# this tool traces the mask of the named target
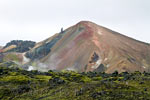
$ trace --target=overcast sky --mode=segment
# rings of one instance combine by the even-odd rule
[[[150,43],[150,0],[0,0],[0,45],[3,45],[11,40],[21,39],[24,40],[30,40],[37,41],[37,42],[45,39],[60,31],[61,27],[65,29],[70,26],[75,24],[82,20],[86,20],[94,22],[100,25],[104,26],[113,30],[142,41],[144,41]]]

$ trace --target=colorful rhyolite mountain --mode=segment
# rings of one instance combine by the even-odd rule
[[[36,69],[40,68],[40,70],[46,71],[51,69],[54,70],[74,70],[80,72],[84,72],[93,71],[102,72],[104,71],[108,73],[111,73],[117,70],[117,71],[121,72],[128,71],[128,72],[141,71],[141,72],[146,71],[150,72],[150,44],[138,41],[129,37],[125,36],[106,28],[93,23],[88,21],[81,21],[75,25],[39,43],[37,43],[35,47],[28,52],[26,54],[26,58],[27,57],[33,60],[30,61],[35,63],[34,64]]]

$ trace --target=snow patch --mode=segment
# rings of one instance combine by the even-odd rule
[[[30,61],[31,60],[26,57],[24,55],[23,58],[24,63],[26,63]]]
[[[90,68],[94,68],[93,69],[99,68],[97,67],[101,64],[102,60],[100,59],[95,62],[97,63]]]
[[[145,69],[147,67],[143,66],[141,66]]]
[[[102,35],[102,33],[99,29],[98,34],[101,35]]]
[[[30,71],[34,69],[34,67],[33,66],[29,66],[28,71]]]
[[[23,64],[27,63],[31,60],[25,56],[25,52],[23,55],[23,60],[22,64]]]
[[[107,61],[108,59],[109,58],[105,58],[104,61]]]

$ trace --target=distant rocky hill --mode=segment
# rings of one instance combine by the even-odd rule
[[[31,41],[15,40],[13,40],[9,42],[3,47],[3,52],[17,52],[22,53],[28,51],[35,46],[35,42]]]
[[[35,46],[35,42],[31,41],[16,40],[12,40],[14,41],[11,41],[5,45],[5,46],[0,49],[0,66],[11,67],[15,66],[22,67],[22,65],[23,65],[30,60],[28,59],[24,56],[25,52],[29,51],[29,50]]]

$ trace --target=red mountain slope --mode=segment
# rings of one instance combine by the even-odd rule
[[[137,70],[142,72],[145,71],[150,71],[150,45],[146,43],[142,42],[136,40],[120,34],[111,30],[88,21],[82,21],[77,24],[67,29],[62,33],[59,34],[63,34],[61,39],[56,42],[52,47],[50,53],[40,60],[40,63],[44,64],[46,69],[50,69],[63,70],[63,69],[74,70],[81,72],[86,71],[104,71],[108,73],[111,73],[117,70],[120,72],[126,71],[130,72],[137,71]]]

